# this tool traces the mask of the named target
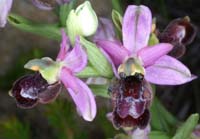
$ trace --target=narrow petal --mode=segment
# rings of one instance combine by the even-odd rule
[[[172,50],[173,46],[171,44],[167,43],[162,43],[158,44],[154,46],[149,46],[141,49],[137,54],[142,60],[143,62],[143,66],[146,67],[153,65],[159,58],[165,55],[170,51]]]
[[[71,71],[75,72],[79,72],[85,68],[87,64],[87,55],[83,48],[81,47],[80,40],[81,39],[77,38],[76,39],[75,45],[71,52],[68,53],[64,60],[65,64],[67,68],[71,69]]]
[[[95,99],[93,94],[87,85],[79,79],[74,76],[69,72],[67,68],[63,68],[61,72],[61,80],[67,89],[75,103],[78,111],[83,117],[86,121],[91,121],[95,118],[96,112],[96,106]]]
[[[115,40],[115,32],[113,24],[111,20],[106,18],[101,18],[103,17],[99,18],[99,25],[97,31],[94,36],[93,39],[96,40],[100,39],[111,40],[109,41]]]
[[[56,6],[56,2],[53,0],[47,0],[49,1],[45,0],[32,0],[32,3],[38,8],[44,10],[51,10]]]
[[[0,0],[0,27],[5,27],[7,21],[7,17],[11,8],[13,0]]]
[[[140,49],[146,46],[148,42],[152,24],[152,17],[151,12],[148,7],[144,6],[138,6],[132,5],[127,8],[127,9],[124,16],[122,28],[123,38],[123,43],[124,45],[130,52],[135,53]]]
[[[67,37],[65,32],[63,28],[61,31],[62,36],[62,40],[60,46],[60,50],[57,57],[57,60],[62,61],[66,56],[68,49],[69,51],[70,45],[69,38]]]
[[[160,59],[155,62],[155,64],[147,68],[146,69],[146,74],[145,76],[146,80],[152,83],[160,85],[178,85],[186,83],[191,81],[197,77],[192,75],[191,74],[188,68],[179,61],[172,57],[166,55],[166,56],[161,57]]]
[[[115,41],[116,42],[112,41],[113,42],[104,40],[99,40],[97,41],[96,42],[97,46],[101,48],[109,55],[113,62],[116,66],[120,65],[128,55],[128,51],[119,43]]]
[[[109,55],[101,48],[100,49],[101,51],[111,65],[112,67],[113,72],[115,76],[115,77],[119,78],[119,73],[118,75],[117,68],[116,69],[115,65]]]

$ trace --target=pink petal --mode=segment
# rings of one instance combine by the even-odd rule
[[[101,18],[103,17],[99,18],[99,25],[97,31],[94,36],[93,39],[94,40],[102,39],[107,40],[111,40],[109,41],[115,40],[115,32],[113,24],[111,20],[106,18]]]
[[[103,49],[110,57],[115,65],[117,65],[117,66],[121,64],[128,55],[128,51],[119,43],[115,41],[114,43],[114,41],[98,40],[96,42],[97,46]]]
[[[75,103],[78,111],[83,117],[86,121],[91,121],[95,118],[96,114],[96,106],[95,99],[93,94],[87,85],[79,79],[72,75],[67,68],[63,68],[61,72],[61,74],[60,78],[63,83],[67,89]]]
[[[13,0],[0,0],[0,27],[5,27],[7,21],[7,17],[11,8]]]
[[[83,48],[81,47],[80,40],[79,38],[76,38],[75,45],[71,52],[69,52],[63,61],[64,61],[67,68],[74,72],[79,72],[85,68],[87,64],[87,55]]]
[[[155,64],[147,68],[146,67],[146,72],[145,79],[150,82],[155,84],[164,85],[178,85],[186,83],[191,81],[195,79],[197,77],[193,75],[192,76],[188,68],[179,61],[172,57],[166,55],[166,56],[161,57],[160,59],[155,62]]]
[[[140,51],[138,51],[137,55],[141,58],[143,62],[143,66],[146,67],[153,65],[156,61],[157,60],[161,57],[165,55],[170,51],[172,50],[173,46],[171,44],[167,43],[162,43],[158,44],[154,46],[150,46],[142,48]]]
[[[60,50],[57,57],[57,60],[62,61],[66,56],[68,49],[69,51],[70,45],[69,38],[67,37],[65,32],[63,28],[61,31],[62,35],[62,41],[60,45]]]
[[[131,137],[134,139],[149,139],[148,134],[150,133],[151,129],[150,130],[150,126],[149,124],[146,128],[142,129],[136,128],[133,132],[132,134],[131,132]]]
[[[152,17],[151,12],[148,7],[144,6],[140,6],[130,5],[132,6],[128,6],[124,16],[122,28],[123,38],[123,43],[124,45],[130,52],[135,54],[138,50],[146,46],[147,46],[151,30],[152,22]]]
[[[113,72],[115,76],[115,77],[119,78],[119,73],[118,75],[117,68],[116,69],[115,65],[109,55],[101,48],[100,49],[101,51],[108,61],[112,66]]]

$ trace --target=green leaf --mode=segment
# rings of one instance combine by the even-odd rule
[[[52,132],[53,130],[55,134],[55,137],[53,138],[60,139],[80,139],[78,138],[84,139],[88,139],[87,132],[89,131],[85,130],[82,130],[81,126],[80,121],[76,120],[80,118],[76,112],[75,108],[72,103],[71,103],[65,99],[61,99],[57,98],[55,102],[48,105],[47,109],[46,114],[45,114],[48,120],[48,122],[52,128]]]
[[[122,134],[119,134],[115,135],[114,139],[131,139],[131,137],[127,135],[120,133]]]
[[[115,10],[113,10],[112,13],[112,19],[114,24],[116,28],[116,30],[115,30],[117,35],[120,40],[122,40],[122,17],[119,12],[118,12]]]
[[[171,139],[171,137],[164,132],[158,131],[151,131],[149,135],[149,138],[152,139]]]
[[[112,8],[117,11],[121,14],[123,13],[122,5],[121,2],[120,4],[121,0],[112,0]]]
[[[110,98],[110,96],[108,94],[108,85],[89,85],[89,86],[92,91],[96,96],[100,96],[106,98]]]
[[[76,76],[80,77],[78,78],[83,78],[96,77],[100,76],[99,72],[98,72],[92,67],[91,66],[87,66],[84,70],[76,74]]]
[[[69,3],[66,3],[59,6],[59,14],[60,22],[62,27],[66,27],[66,21],[69,13],[73,8],[76,4],[77,0],[73,0]]]
[[[183,125],[178,128],[176,133],[174,137],[171,139],[189,139],[192,132],[195,127],[198,123],[199,118],[199,114],[193,114],[185,121],[187,122],[183,123]]]
[[[91,64],[100,75],[107,78],[111,78],[113,77],[113,73],[111,65],[107,60],[103,54],[101,52],[96,46],[95,44],[88,41],[82,37],[80,39],[81,44],[85,47],[88,55],[88,59]]]
[[[152,105],[150,109],[152,117],[151,115],[151,125],[152,129],[161,131],[166,132],[170,132],[175,126],[176,128],[177,123],[178,123],[177,119],[170,114],[161,103],[158,99],[159,98],[155,97]]]
[[[56,40],[61,40],[61,36],[60,29],[58,26],[59,25],[53,24],[55,25],[49,24],[45,24],[33,23],[32,21],[18,15],[14,14],[10,14],[8,17],[8,20],[10,24],[21,30],[28,32],[45,37],[50,38]]]
[[[30,125],[26,123],[23,123],[16,118],[14,117],[12,118],[11,118],[7,120],[1,120],[0,125],[0,138],[3,139],[30,139],[31,135],[30,134]]]

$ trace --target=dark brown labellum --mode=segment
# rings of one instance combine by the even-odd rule
[[[113,123],[116,128],[124,127],[127,128],[134,128],[139,127],[137,128],[143,129],[148,125],[150,118],[150,113],[148,109],[145,109],[144,113],[139,117],[137,118],[136,119],[129,115],[127,117],[123,118],[121,118],[115,111],[113,114]]]
[[[114,125],[116,128],[125,127],[133,127],[145,128],[147,125],[149,121],[150,116],[148,108],[150,107],[150,105],[152,98],[152,93],[151,88],[147,82],[143,79],[143,75],[138,73],[137,73],[133,76],[127,76],[123,78],[114,80],[114,81],[110,88],[110,93],[112,101],[113,107],[113,116],[112,121]]]
[[[171,43],[174,47],[172,51],[168,54],[170,55],[177,58],[181,57],[185,52],[185,46],[191,43],[194,39],[196,35],[196,28],[190,21],[189,17],[184,17],[186,18],[179,18],[172,21],[169,24],[163,32],[158,35],[159,40],[160,42]]]
[[[31,108],[35,106],[38,102],[45,103],[46,103],[52,100],[56,97],[60,90],[61,86],[61,84],[57,82],[57,83],[50,85],[48,84],[46,80],[42,78],[42,77],[39,73],[35,73],[37,74],[26,75],[20,78],[15,82],[11,91],[12,96],[14,97],[18,106],[22,108]]]

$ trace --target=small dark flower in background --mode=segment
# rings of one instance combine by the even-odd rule
[[[53,84],[48,84],[46,80],[42,78],[42,77],[39,73],[35,73],[35,74],[26,75],[20,78],[15,82],[11,91],[11,95],[15,98],[17,105],[22,108],[31,108],[35,106],[38,102],[43,103],[48,103],[52,101],[56,98],[59,93],[61,89],[61,83],[58,82]]]
[[[152,97],[152,93],[150,85],[144,80],[144,76],[139,73],[134,74],[136,75],[125,76],[125,75],[121,76],[121,78],[114,81],[110,88],[111,93],[110,91],[113,107],[113,111],[109,118],[113,123],[113,125],[117,128],[121,128],[119,127],[126,128],[135,128],[139,127],[140,129],[144,129],[148,124],[150,119],[150,115],[149,108],[151,103]]]
[[[158,35],[159,40],[160,42],[171,43],[174,47],[172,51],[168,54],[170,55],[177,58],[181,57],[185,52],[185,46],[190,44],[194,39],[196,35],[196,28],[190,21],[189,17],[185,16],[187,17],[181,18],[176,19],[172,21],[171,21],[164,31]]]

